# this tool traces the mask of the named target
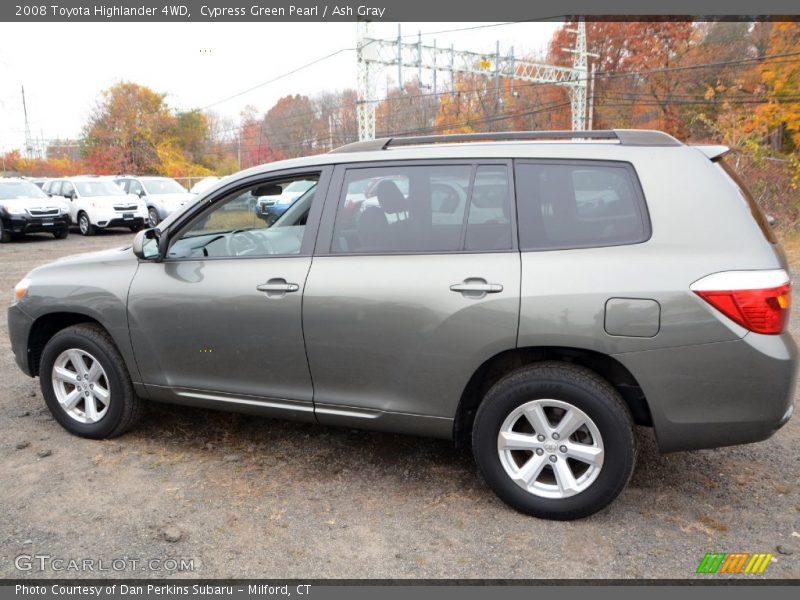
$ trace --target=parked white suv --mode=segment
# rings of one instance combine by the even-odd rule
[[[147,207],[143,201],[134,195],[126,194],[115,182],[95,177],[74,177],[48,181],[42,189],[51,196],[62,196],[69,201],[71,222],[78,225],[81,234],[86,236],[93,235],[98,228],[127,227],[132,231],[137,231],[143,227],[147,219]]]
[[[113,179],[123,190],[140,198],[146,203],[148,215],[147,221],[148,227],[154,227],[169,215],[185,204],[195,199],[197,195],[186,191],[178,182],[171,178],[167,177],[148,176],[144,177],[122,176]]]

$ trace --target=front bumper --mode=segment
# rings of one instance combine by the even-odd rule
[[[281,205],[277,204],[266,206],[256,204],[256,216],[270,223],[274,223],[291,205]]]
[[[145,218],[141,216],[135,216],[132,218],[125,218],[121,216],[114,215],[113,217],[106,220],[99,220],[96,224],[99,228],[122,227],[142,227],[145,222]]]
[[[30,357],[29,350],[29,346],[28,342],[32,325],[34,320],[24,312],[18,304],[13,304],[8,308],[7,315],[8,331],[12,350],[17,364],[21,370],[30,376],[34,376],[33,361],[30,359],[33,358],[38,361],[38,357]]]
[[[768,438],[789,420],[793,411],[798,354],[795,342],[789,332],[774,336],[749,333],[739,340],[613,355],[634,375],[641,387],[651,412],[658,445],[662,452],[719,447],[760,441]]]
[[[3,229],[15,234],[23,234],[41,232],[51,232],[63,230],[69,228],[69,215],[64,214],[49,216],[9,215],[4,214],[0,219],[1,224]]]

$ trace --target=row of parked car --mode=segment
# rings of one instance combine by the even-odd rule
[[[67,238],[71,226],[77,226],[82,235],[89,236],[101,229],[124,227],[136,232],[146,226],[153,227],[177,209],[196,198],[200,190],[188,191],[173,179],[166,177],[121,175],[117,176],[80,176],[48,179],[0,178],[0,242],[8,242],[16,236],[37,232],[51,232],[56,239]],[[204,181],[206,187],[215,183],[218,178]]]

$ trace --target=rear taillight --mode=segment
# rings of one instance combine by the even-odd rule
[[[788,319],[791,301],[791,284],[788,276],[784,270],[771,270],[767,271],[731,271],[712,274],[692,284],[691,290],[736,323],[755,333],[766,334],[779,334],[784,330]]]

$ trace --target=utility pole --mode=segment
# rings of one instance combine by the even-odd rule
[[[27,110],[24,86],[21,86],[23,110],[24,114],[25,152],[27,158],[31,159],[36,158],[38,153],[31,134]]]
[[[588,85],[589,81],[588,70],[588,56],[597,57],[599,55],[587,52],[586,28],[584,18],[580,17],[577,24],[577,29],[565,30],[576,34],[575,46],[571,48],[562,48],[562,51],[573,53],[573,69],[577,75],[576,79],[568,89],[570,98],[572,130],[585,130],[591,128],[587,110]]]
[[[359,21],[357,25],[358,31],[358,37],[356,49],[357,61],[357,111],[359,140],[370,140],[375,138],[375,111],[376,105],[374,76],[373,72],[374,58],[376,51],[375,41],[369,37],[369,21]],[[402,41],[397,41],[398,48],[402,46]]]

